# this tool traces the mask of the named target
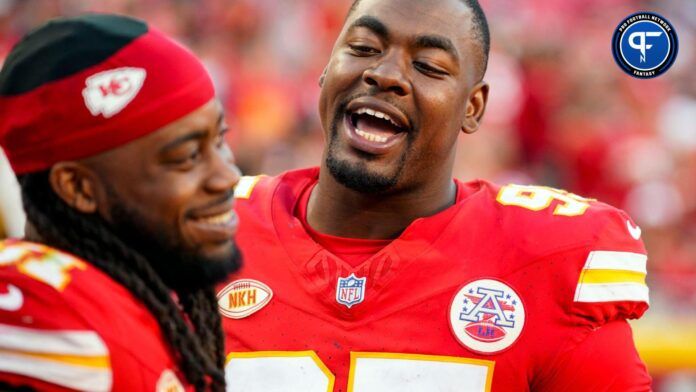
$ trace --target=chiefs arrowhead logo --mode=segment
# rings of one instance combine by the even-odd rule
[[[85,103],[90,112],[94,116],[102,115],[106,118],[109,118],[120,112],[134,99],[142,87],[146,77],[146,70],[141,68],[123,67],[101,72],[88,77],[85,82],[86,86],[82,92]]]

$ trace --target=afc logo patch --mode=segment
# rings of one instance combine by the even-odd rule
[[[481,279],[466,284],[455,294],[450,307],[450,326],[454,335],[461,344],[472,351],[483,354],[494,354],[507,349],[517,340],[523,328],[525,321],[525,311],[521,298],[510,286],[498,280],[492,279]]]
[[[358,278],[353,273],[349,277],[345,278],[339,277],[337,282],[336,293],[336,301],[340,304],[344,305],[349,308],[364,301],[366,277]]]

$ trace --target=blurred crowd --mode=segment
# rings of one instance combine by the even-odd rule
[[[535,183],[561,188],[624,208],[642,228],[650,256],[649,282],[654,314],[696,315],[696,88],[696,0],[481,0],[491,25],[492,47],[486,80],[491,84],[490,102],[482,128],[475,134],[460,137],[455,173],[461,179],[483,178],[502,183]],[[233,131],[229,136],[241,168],[248,174],[276,174],[288,169],[319,164],[323,138],[317,114],[318,81],[351,0],[0,0],[0,62],[20,36],[49,17],[89,11],[114,11],[141,17],[187,44],[203,58],[215,80]],[[639,80],[622,73],[612,58],[610,41],[615,28],[624,17],[641,9],[659,13],[674,25],[680,41],[677,61],[667,73],[652,80]]]

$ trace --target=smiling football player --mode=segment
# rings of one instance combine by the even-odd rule
[[[604,204],[553,188],[515,185],[499,186],[482,180],[463,182],[451,177],[458,135],[476,132],[484,113],[490,87],[483,81],[489,49],[487,20],[475,0],[360,0],[353,5],[320,81],[322,86],[319,109],[326,140],[322,166],[274,177],[242,178],[236,192],[241,222],[238,239],[247,263],[218,294],[228,341],[227,381],[232,391],[362,392],[409,391],[647,391],[651,380],[635,349],[627,319],[640,317],[648,307],[648,291],[645,281],[647,259],[638,229],[625,213]]]
[[[188,50],[141,21],[121,16],[96,14],[50,21],[25,37],[12,49],[0,73],[0,142],[19,180],[28,221],[25,239],[0,241],[0,385],[4,388],[27,386],[40,391],[221,391],[225,389],[223,339],[213,285],[239,266],[240,256],[233,240],[237,225],[232,189],[241,177],[222,135],[227,130],[220,103],[215,99],[212,81],[201,62]]]

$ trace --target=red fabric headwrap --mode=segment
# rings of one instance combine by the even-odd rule
[[[211,78],[199,60],[187,49],[150,27],[148,32],[127,45],[103,62],[62,79],[45,84],[24,94],[0,97],[0,142],[15,172],[19,174],[46,170],[57,162],[88,157],[120,146],[153,132],[199,108],[215,96]]]

